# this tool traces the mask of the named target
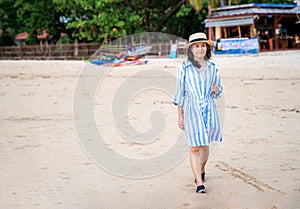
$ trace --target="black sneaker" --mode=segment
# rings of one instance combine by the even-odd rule
[[[197,193],[206,193],[206,190],[204,185],[201,185],[197,187],[196,192]]]

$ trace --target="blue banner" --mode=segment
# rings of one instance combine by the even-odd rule
[[[176,58],[177,50],[177,44],[172,44],[171,47],[170,54],[170,58]]]
[[[259,51],[258,40],[257,38],[235,38],[233,39],[222,39],[215,41],[214,50],[214,54],[258,54]]]

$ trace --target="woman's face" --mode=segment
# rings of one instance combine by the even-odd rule
[[[205,57],[207,50],[207,48],[206,43],[197,42],[199,43],[194,43],[192,47],[192,51],[195,59],[201,59]]]

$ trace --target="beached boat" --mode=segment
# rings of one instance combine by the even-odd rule
[[[107,66],[111,67],[111,66],[115,67],[119,66],[134,65],[141,65],[146,64],[150,61],[148,60],[140,60],[138,57],[134,56],[126,56],[126,57],[121,59],[107,60],[99,60],[101,59],[95,60],[89,60],[90,63],[103,66]]]
[[[134,65],[147,64],[148,60],[140,60],[139,58],[144,56],[148,54],[150,51],[152,47],[153,46],[141,46],[137,47],[133,47],[129,50],[125,51],[123,51],[114,56],[103,56],[99,59],[97,59],[89,60],[90,63],[98,65],[109,66],[115,66]]]

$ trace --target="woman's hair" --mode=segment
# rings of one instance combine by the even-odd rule
[[[188,47],[187,54],[187,58],[195,67],[199,68],[201,67],[199,63],[195,60],[194,61],[194,56],[192,50],[193,44],[192,44]],[[207,50],[206,54],[204,58],[205,60],[209,60],[212,56],[212,48],[209,44],[205,43],[207,48]]]

